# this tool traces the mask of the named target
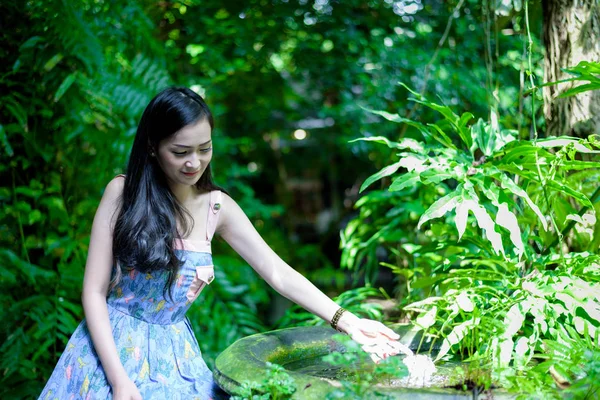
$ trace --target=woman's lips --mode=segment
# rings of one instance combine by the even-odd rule
[[[189,177],[195,176],[199,171],[196,171],[191,173],[185,172],[181,172],[185,175]]]

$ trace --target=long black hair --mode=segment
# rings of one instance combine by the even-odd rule
[[[143,273],[162,270],[168,271],[165,292],[170,290],[182,262],[175,254],[173,245],[175,238],[185,238],[193,228],[194,221],[192,216],[177,199],[168,186],[166,178],[156,158],[150,156],[151,151],[158,154],[158,145],[160,141],[171,136],[184,127],[205,120],[214,128],[213,116],[202,97],[190,89],[179,87],[172,87],[164,90],[154,97],[144,111],[137,129],[127,166],[124,188],[121,197],[121,207],[114,227],[112,249],[116,270],[111,283],[111,289],[119,282],[123,273],[134,269]],[[202,191],[223,190],[212,182],[210,163],[195,186]],[[182,232],[178,232],[176,216],[180,220]]]

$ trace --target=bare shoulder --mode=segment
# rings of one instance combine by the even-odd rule
[[[115,176],[106,186],[97,212],[101,217],[106,218],[114,224],[114,216],[117,215],[121,205],[121,196],[123,192],[124,184],[125,180],[123,176]]]
[[[107,185],[104,191],[103,199],[105,198],[108,200],[115,200],[119,198],[123,192],[124,185],[125,181],[124,176],[118,175],[111,180]]]
[[[217,229],[218,231],[223,232],[231,229],[246,221],[248,219],[245,213],[234,199],[230,196],[224,192],[222,192],[222,208]]]
[[[239,209],[239,206],[231,196],[224,192],[220,192],[222,193],[222,205],[223,211],[222,209],[223,214],[230,214],[231,210]]]

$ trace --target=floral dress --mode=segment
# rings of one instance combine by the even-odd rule
[[[206,237],[206,241],[176,240],[175,244],[176,252],[184,262],[172,287],[172,298],[163,292],[167,276],[165,271],[142,273],[134,270],[123,276],[119,284],[110,291],[107,299],[108,311],[113,335],[120,359],[129,377],[136,385],[144,399],[213,399],[213,376],[202,358],[201,351],[185,313],[206,285],[210,284],[214,277],[214,270],[211,253],[211,240],[217,224],[221,200],[221,191],[212,191],[210,195]],[[95,350],[84,319],[74,332],[39,398],[44,400],[99,399],[112,399],[112,391]]]

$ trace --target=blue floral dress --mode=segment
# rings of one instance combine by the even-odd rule
[[[112,331],[120,359],[129,377],[136,385],[144,399],[195,399],[204,400],[213,398],[213,376],[202,358],[199,346],[186,315],[187,311],[200,292],[215,278],[210,246],[219,214],[221,191],[215,191],[210,194],[206,241],[175,240],[176,253],[184,260],[172,289],[172,298],[162,292],[168,275],[165,271],[146,273],[132,271],[123,277],[119,284],[109,292],[107,302]],[[94,347],[85,320],[79,325],[70,339],[39,399],[47,400],[96,399],[112,399],[112,391]]]

